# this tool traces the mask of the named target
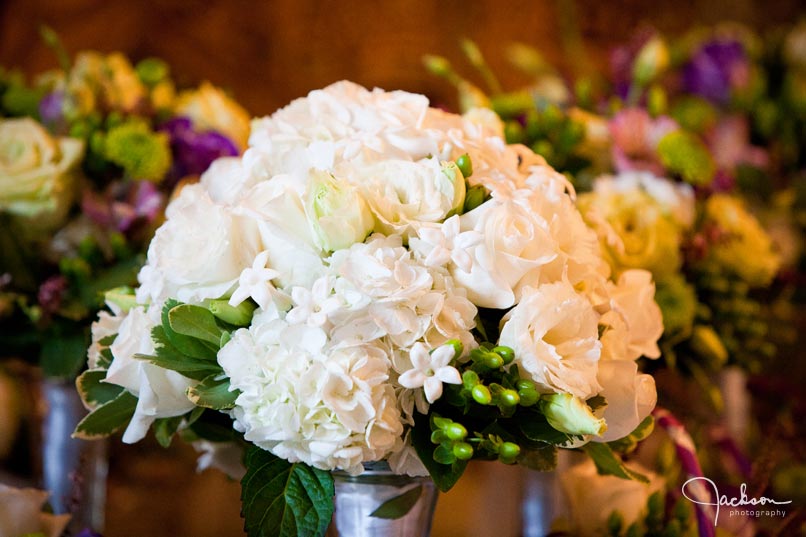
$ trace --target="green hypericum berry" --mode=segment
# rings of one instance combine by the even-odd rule
[[[135,68],[138,78],[147,86],[152,87],[167,78],[169,74],[169,67],[167,63],[157,58],[147,58],[137,63]]]
[[[449,345],[454,348],[455,358],[460,357],[463,353],[463,345],[460,341],[455,339],[451,339],[446,342],[445,345]]]
[[[534,388],[528,388],[526,389],[518,390],[518,394],[520,398],[520,405],[524,407],[529,407],[535,405],[539,401],[540,395]]]
[[[467,189],[463,209],[464,213],[471,211],[483,203],[487,195],[485,187],[481,185],[477,185]]]
[[[498,369],[504,365],[504,361],[503,357],[495,353],[485,353],[482,363],[486,366],[491,369]]]
[[[480,380],[478,374],[474,371],[470,370],[466,370],[462,375],[463,386],[468,389],[471,389],[478,384],[479,384]]]
[[[462,460],[468,460],[472,458],[473,454],[473,447],[469,444],[465,442],[459,442],[453,445],[453,454],[457,459]]]
[[[449,426],[444,429],[446,436],[451,440],[463,440],[467,436],[467,432],[466,428],[462,425],[458,423],[454,422]]]
[[[472,388],[471,393],[474,400],[478,403],[484,405],[489,405],[492,401],[492,396],[488,387],[482,384],[478,384]]]
[[[508,365],[510,363],[514,360],[514,352],[511,348],[504,346],[497,346],[492,349],[492,351],[502,357],[504,361],[504,365]]]
[[[471,176],[473,172],[472,162],[468,154],[462,154],[456,161],[456,165],[460,170],[464,178],[467,178]]]
[[[505,442],[500,445],[498,452],[500,461],[506,463],[513,463],[520,453],[521,449],[517,444],[510,442]]]
[[[499,400],[501,405],[509,407],[513,407],[519,404],[520,400],[520,396],[515,390],[509,389],[504,389],[499,395]]]

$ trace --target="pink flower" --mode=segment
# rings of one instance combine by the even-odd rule
[[[671,118],[667,116],[662,116],[652,119],[646,110],[639,108],[627,108],[615,115],[610,122],[609,126],[611,135],[613,139],[613,158],[615,166],[618,172],[635,171],[648,171],[659,177],[666,175],[657,154],[657,146],[662,137],[672,131],[679,129],[678,124]]]

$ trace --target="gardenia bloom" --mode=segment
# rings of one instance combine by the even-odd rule
[[[599,393],[600,385],[596,378],[601,349],[598,339],[598,316],[589,302],[568,284],[560,283],[525,288],[520,303],[504,316],[498,344],[512,348],[515,354],[515,363],[519,367],[521,375],[534,381],[541,393],[569,393],[585,400]]]
[[[410,352],[410,359],[414,368],[404,372],[397,381],[404,387],[410,389],[423,388],[428,402],[432,404],[441,397],[443,389],[442,383],[461,384],[462,380],[457,369],[449,364],[455,355],[455,348],[450,345],[443,345],[429,353],[427,347],[421,343],[415,343]]]
[[[75,177],[83,152],[83,141],[70,138],[54,138],[37,122],[29,118],[0,120],[0,211],[26,217],[36,218],[29,221],[39,229],[57,225],[66,214],[72,200]]]

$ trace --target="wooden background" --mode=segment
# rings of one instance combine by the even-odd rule
[[[37,26],[44,22],[58,30],[71,54],[81,49],[120,50],[137,59],[155,55],[169,61],[178,80],[189,85],[205,78],[229,88],[254,115],[263,115],[310,91],[346,77],[364,85],[421,92],[439,102],[453,103],[452,89],[422,69],[420,59],[424,53],[439,53],[461,63],[458,39],[464,35],[477,41],[504,83],[511,86],[523,81],[505,63],[500,46],[516,40],[539,47],[551,61],[567,65],[561,47],[560,6],[572,4],[567,0],[377,0],[371,1],[329,0],[0,0],[0,65],[21,67],[31,73],[55,66],[55,58],[38,37]],[[648,21],[664,32],[679,33],[697,23],[713,23],[728,18],[765,28],[797,19],[800,1],[794,0],[628,0],[614,1],[576,0],[579,27],[593,59],[601,65],[610,46],[626,39],[639,25]]]
[[[570,5],[567,0],[378,0],[372,1],[260,0],[0,0],[0,65],[20,68],[30,74],[56,66],[55,58],[38,37],[37,28],[43,22],[57,30],[71,54],[83,49],[120,50],[136,60],[155,55],[168,61],[179,84],[192,85],[204,79],[226,87],[255,115],[264,115],[311,90],[345,78],[365,85],[422,92],[438,103],[455,103],[452,89],[422,69],[420,57],[426,53],[439,53],[464,66],[457,40],[464,35],[477,41],[506,87],[525,82],[504,63],[501,45],[518,40],[538,47],[551,62],[567,67],[570,61],[563,55],[560,16]],[[111,460],[107,536],[112,537],[163,535],[227,536],[240,534],[238,486],[214,471],[195,475],[192,448],[175,446],[166,452],[150,441],[134,446],[113,445]],[[614,2],[579,0],[576,4],[578,26],[594,64],[604,67],[609,47],[628,38],[640,25],[649,21],[663,32],[677,34],[698,23],[709,24],[730,18],[762,29],[793,21],[803,13],[798,0],[623,0]],[[523,475],[511,469],[483,465],[474,467],[472,476],[439,501],[434,536],[468,535],[506,537],[520,534],[519,497]]]

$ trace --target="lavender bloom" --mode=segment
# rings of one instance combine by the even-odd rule
[[[699,95],[715,103],[722,104],[727,103],[732,88],[745,86],[749,80],[749,63],[747,55],[741,42],[734,40],[716,40],[707,42],[700,47],[683,70],[683,84],[686,92]]]
[[[173,167],[170,175],[175,181],[187,175],[201,175],[215,159],[226,156],[237,156],[239,152],[238,147],[229,138],[215,131],[198,132],[194,130],[190,119],[183,117],[178,117],[170,120],[160,126],[160,130],[169,133],[174,160]]]
[[[63,112],[65,95],[63,91],[57,90],[45,95],[40,102],[38,111],[41,121],[51,132],[58,133],[62,132],[65,128],[66,124]]]

